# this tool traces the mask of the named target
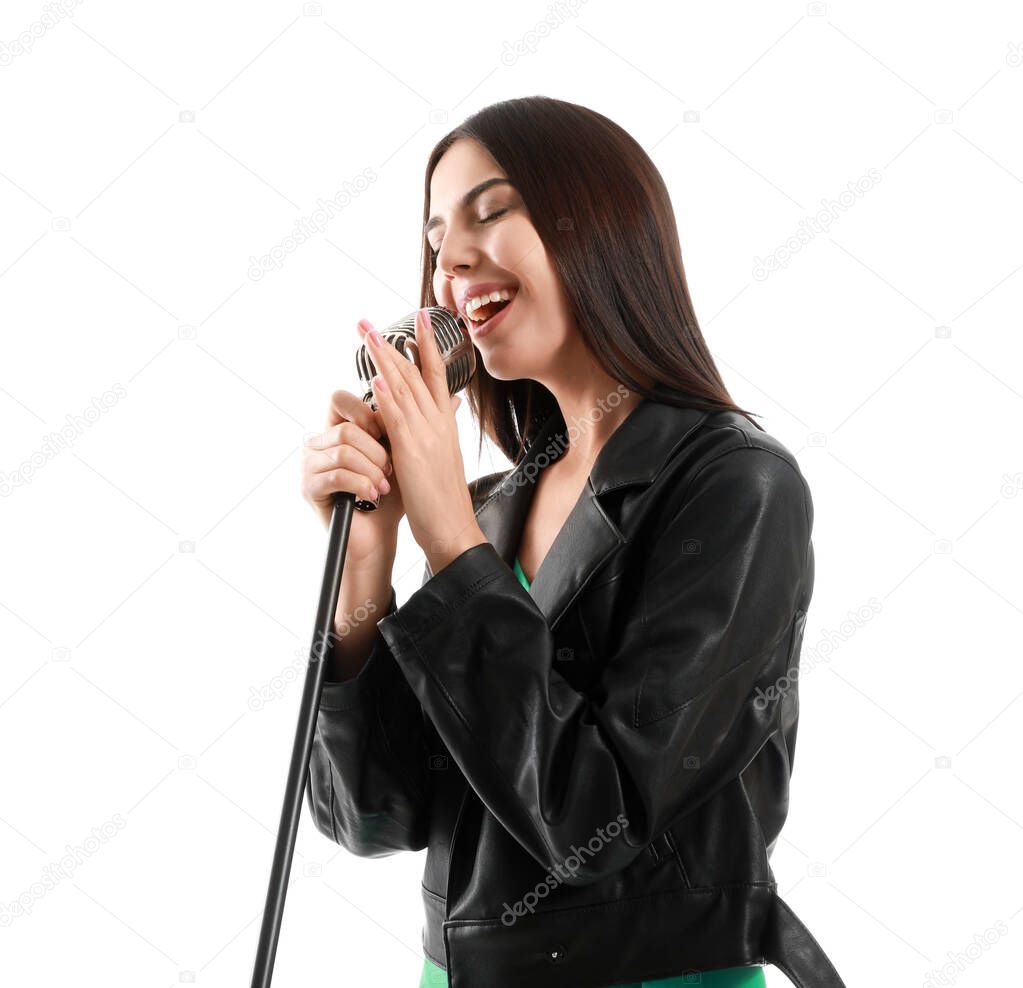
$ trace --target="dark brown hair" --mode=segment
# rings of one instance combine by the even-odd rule
[[[495,103],[476,112],[440,140],[432,150],[426,167],[423,221],[429,217],[431,179],[439,159],[460,137],[475,140],[488,151],[520,194],[569,301],[572,316],[588,349],[611,378],[653,400],[712,411],[730,410],[743,415],[762,430],[748,412],[734,404],[720,376],[699,328],[687,287],[676,223],[669,193],[658,170],[643,148],[619,125],[590,108],[548,97],[532,96]],[[480,427],[480,450],[484,433],[516,464],[546,416],[558,406],[551,391],[532,379],[505,381],[490,376],[478,357],[476,374],[466,389],[470,408]],[[433,292],[434,259],[424,237],[422,267],[421,306],[438,305]]]

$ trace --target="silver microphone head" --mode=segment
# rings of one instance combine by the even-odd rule
[[[449,394],[454,395],[466,387],[476,371],[475,350],[462,317],[440,306],[427,307],[440,354],[445,364]],[[423,370],[415,337],[416,310],[380,332],[384,342],[392,346],[403,356]],[[365,389],[363,399],[376,412],[377,406],[370,381],[377,371],[366,344],[362,344],[356,354],[357,371]]]
[[[449,394],[454,395],[466,387],[476,371],[476,353],[462,316],[438,305],[427,308],[437,344],[446,369]],[[380,332],[385,343],[392,346],[403,356],[422,370],[418,344],[415,338],[416,310]],[[357,371],[364,388],[363,399],[374,411],[378,410],[371,382],[377,371],[366,344],[362,344],[356,352]],[[379,503],[355,496],[354,508],[364,511],[376,510]],[[383,444],[388,446],[385,436]]]

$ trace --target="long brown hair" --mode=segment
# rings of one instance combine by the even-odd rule
[[[459,137],[475,140],[491,154],[521,196],[568,299],[575,322],[588,349],[611,378],[653,400],[711,411],[731,410],[743,415],[762,430],[748,412],[733,403],[706,345],[689,296],[676,223],[667,187],[648,154],[625,130],[596,110],[541,95],[501,101],[481,109],[443,137],[431,152],[426,168],[423,219],[429,218],[431,177],[441,156]],[[531,378],[505,381],[492,377],[478,358],[477,371],[466,390],[471,410],[480,426],[480,451],[484,433],[517,465],[541,422],[558,406],[551,391]],[[424,237],[420,305],[438,305],[433,290],[434,260]]]

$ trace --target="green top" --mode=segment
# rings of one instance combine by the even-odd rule
[[[761,966],[742,966],[701,972],[690,972],[685,975],[635,982],[617,984],[608,988],[689,988],[696,983],[702,988],[766,988],[767,983]],[[419,988],[448,988],[447,972],[425,957]]]
[[[704,988],[767,988],[762,966],[753,965],[727,968],[701,972],[699,984]],[[610,988],[684,988],[694,983],[695,971],[687,974],[612,986]],[[446,971],[425,957],[419,988],[449,988]],[[530,585],[516,556],[513,571],[528,592]]]
[[[528,591],[530,588],[530,583],[521,567],[518,557],[516,556],[514,563],[514,571],[524,588]]]

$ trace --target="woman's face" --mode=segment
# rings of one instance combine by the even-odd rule
[[[522,199],[490,154],[476,141],[460,138],[445,152],[435,168],[430,185],[430,206],[426,234],[427,248],[436,252],[433,288],[438,304],[462,314],[489,374],[498,379],[543,378],[571,337],[567,301]],[[476,286],[491,285],[496,289],[506,287],[512,292],[512,301],[488,333],[477,337],[476,323],[466,312],[466,293],[476,294]],[[466,203],[462,199],[482,183],[494,178],[504,180],[488,186]]]

